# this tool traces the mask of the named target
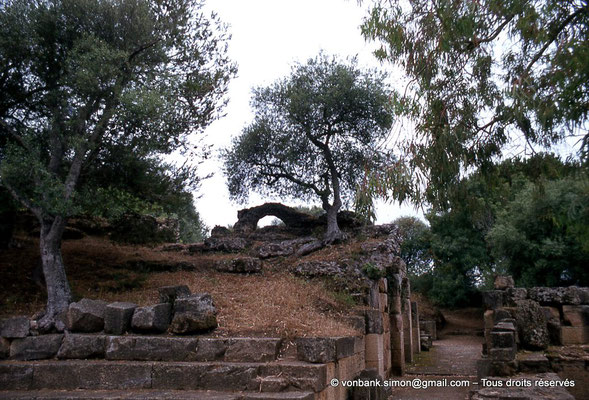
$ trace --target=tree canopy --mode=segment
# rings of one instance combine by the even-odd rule
[[[386,187],[393,190],[398,199],[410,194],[416,201],[444,205],[446,194],[465,174],[477,168],[484,168],[499,157],[525,152],[529,155],[567,139],[580,142],[580,151],[586,155],[589,148],[587,125],[589,94],[589,5],[582,1],[538,0],[497,1],[493,0],[471,1],[421,0],[398,1],[374,0],[363,25],[364,37],[382,44],[376,54],[379,59],[391,62],[406,74],[406,87],[396,96],[398,112],[409,118],[416,135],[402,144],[404,161],[389,166],[388,170],[379,174],[379,182],[394,182]]]
[[[245,199],[251,190],[262,193],[302,199],[318,197],[328,215],[328,230],[325,240],[330,241],[341,237],[336,218],[337,213],[343,203],[351,201],[357,185],[363,177],[365,169],[371,167],[379,157],[374,144],[386,136],[392,123],[392,111],[390,105],[390,94],[382,74],[374,70],[360,70],[354,60],[344,62],[322,54],[304,64],[295,65],[289,77],[280,80],[268,87],[254,89],[252,103],[256,117],[233,142],[232,146],[225,154],[225,171],[231,196],[237,199]]]
[[[60,250],[61,237],[68,217],[79,210],[82,189],[79,185],[81,175],[111,152],[122,147],[133,152],[136,159],[142,160],[188,148],[190,135],[201,131],[218,116],[219,106],[223,105],[228,82],[235,72],[235,68],[226,55],[228,37],[225,26],[214,16],[208,17],[201,11],[202,3],[196,0],[173,0],[164,2],[153,0],[7,0],[0,9],[0,117],[0,183],[22,204],[37,216],[41,224],[40,248],[48,295],[47,313],[39,326],[50,329],[55,315],[66,307],[71,299]]]

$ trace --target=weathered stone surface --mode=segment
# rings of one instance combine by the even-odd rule
[[[370,381],[374,382],[377,381],[382,384],[379,386],[375,385],[368,387],[353,387],[350,391],[348,398],[351,400],[385,400],[389,398],[391,394],[390,388],[385,388],[384,386],[383,377],[379,376],[378,372],[373,369],[365,369],[354,379],[358,381]]]
[[[517,311],[515,315],[517,327],[521,345],[527,349],[533,350],[546,349],[549,343],[549,336],[547,328],[547,322],[543,310],[537,302],[530,300],[522,300],[517,302]]]
[[[173,307],[176,299],[190,296],[191,292],[187,285],[177,285],[175,286],[167,286],[158,288],[159,299],[160,303],[170,303]]]
[[[238,338],[229,340],[228,347],[223,358],[227,361],[242,362],[267,362],[276,360],[280,347],[281,339],[267,338]]]
[[[562,307],[563,311],[563,319],[565,323],[571,326],[579,327],[584,326],[589,326],[589,305],[565,305]]]
[[[244,363],[231,363],[220,365],[192,364],[177,363],[170,363],[165,365],[155,364],[152,371],[152,388],[157,389],[192,390],[202,389],[203,390],[220,390],[229,391],[252,390],[256,389],[256,379],[258,370],[257,366]]]
[[[111,336],[107,338],[106,351],[106,359],[113,360],[161,361],[202,361],[197,358],[198,339],[194,338],[154,337],[144,336]]]
[[[262,268],[262,263],[259,258],[249,257],[240,257],[229,260],[224,260],[219,262],[215,265],[215,269],[220,272],[237,273],[257,273],[261,272]]]
[[[512,288],[514,287],[506,289],[506,290],[504,294],[504,298],[506,305],[513,306],[515,306],[516,301],[520,300],[524,300],[528,298],[528,293],[527,289],[523,288]]]
[[[63,334],[53,334],[49,335],[44,335],[12,340],[10,351],[10,358],[17,360],[35,360],[46,359],[55,357],[61,346],[64,336]]]
[[[535,353],[521,353],[517,355],[517,360],[520,372],[545,373],[551,371],[550,363],[547,357],[543,354],[534,352]]]
[[[0,320],[0,337],[9,338],[23,338],[29,335],[30,329],[30,321],[28,317],[24,316],[19,316]]]
[[[547,322],[547,327],[549,335],[550,340],[550,344],[555,345],[561,345],[561,325],[560,320],[550,319]]]
[[[587,344],[589,344],[589,327],[575,327],[561,326],[561,333],[560,337],[562,345]]]
[[[216,316],[217,312],[211,296],[205,292],[200,294],[196,294],[176,300],[174,308],[174,316],[170,328],[171,332],[179,334],[186,334],[203,332],[208,331],[217,327],[217,321]]]
[[[419,323],[420,327],[420,331],[428,335],[433,339],[431,340],[437,340],[437,334],[436,323],[437,322],[428,320],[426,321],[420,321]]]
[[[0,360],[2,360],[8,358],[10,353],[10,342],[7,338],[0,337]]]
[[[297,354],[298,360],[314,363],[326,363],[336,361],[336,341],[332,338],[296,338]]]
[[[579,304],[589,305],[589,287],[579,287],[577,290],[577,292],[580,298],[581,303]]]
[[[515,337],[513,332],[491,332],[491,338],[492,348],[514,348],[516,344],[515,341]]]
[[[33,366],[29,364],[23,364],[19,365],[11,364],[0,364],[0,390],[28,390],[32,387],[33,373]]]
[[[560,320],[560,312],[558,308],[557,307],[543,306],[542,309],[547,320]]]
[[[169,303],[164,303],[155,305],[143,307],[139,307],[134,310],[131,325],[133,330],[139,332],[165,332],[170,324],[170,320],[172,307]]]
[[[336,359],[340,359],[345,358],[351,356],[355,353],[355,349],[356,343],[357,338],[353,337],[341,337],[336,339]]]
[[[515,360],[516,352],[515,348],[511,347],[513,348],[491,348],[489,351],[489,355],[492,360],[497,361],[510,361]]]
[[[365,310],[366,326],[366,334],[381,334],[384,332],[384,328],[383,313],[378,310],[371,309],[373,310]]]
[[[106,306],[106,302],[98,300],[83,299],[78,302],[70,304],[67,313],[67,328],[73,332],[98,332],[104,330],[104,319]]]
[[[294,254],[297,249],[302,246],[309,243],[316,241],[316,239],[312,237],[297,238],[299,239],[288,240],[277,242],[266,243],[258,249],[258,256],[263,259],[274,257],[287,256]]]
[[[514,281],[512,276],[509,276],[499,275],[495,277],[494,284],[494,289],[497,290],[503,290],[514,287]]]
[[[482,293],[483,305],[488,309],[493,309],[500,308],[504,306],[504,291],[492,290],[494,291],[483,291]]]
[[[555,288],[539,287],[536,287],[528,289],[528,295],[529,299],[533,300],[543,305],[558,304],[563,304],[563,297],[565,292],[565,288]]]
[[[512,313],[504,308],[499,308],[495,310],[494,311],[494,323],[506,320],[511,320],[512,318]]]
[[[230,344],[230,339],[214,338],[200,338],[197,345],[197,350],[196,361],[210,361],[223,360],[226,352]]]
[[[209,251],[235,252],[239,252],[244,250],[248,245],[248,241],[244,238],[229,236],[224,237],[211,237],[207,238],[204,242],[204,250]]]
[[[582,293],[581,288],[574,286],[570,286],[572,287],[568,287],[564,288],[564,292],[562,298],[563,304],[576,305],[578,305],[582,303]]]
[[[133,303],[123,302],[116,302],[107,305],[105,309],[104,328],[105,333],[121,335],[128,331],[131,327],[131,321],[134,312],[137,307],[137,305]]]
[[[106,336],[101,335],[66,334],[65,337],[57,354],[57,358],[62,359],[77,359],[100,358],[104,358],[106,341]]]
[[[516,332],[515,324],[511,321],[507,321],[503,320],[495,324],[493,328],[494,331],[499,331]]]
[[[81,360],[62,360],[39,363],[35,365],[32,388],[37,389],[59,389],[64,390],[87,389],[99,389],[103,390],[116,389],[151,389],[152,367],[150,363],[139,362],[116,363],[109,361],[95,360],[91,363]]]

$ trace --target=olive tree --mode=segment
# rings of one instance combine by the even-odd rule
[[[375,70],[360,70],[354,60],[346,62],[321,54],[305,63],[295,65],[290,75],[267,87],[256,88],[253,92],[252,104],[255,114],[253,122],[245,127],[240,135],[233,140],[232,147],[224,154],[225,166],[230,194],[236,199],[246,199],[250,189],[262,193],[301,199],[318,198],[327,214],[328,223],[325,242],[330,243],[344,238],[337,222],[337,214],[344,203],[351,199],[359,182],[364,176],[364,169],[372,166],[379,158],[374,145],[387,135],[392,123],[390,99],[384,75]]]
[[[0,154],[0,183],[18,201],[35,214],[41,224],[40,249],[48,296],[45,313],[38,323],[41,330],[49,330],[55,325],[55,316],[65,310],[72,299],[61,253],[61,240],[68,217],[77,211],[81,194],[77,187],[81,174],[104,152],[122,145],[144,156],[170,153],[187,146],[189,136],[200,131],[218,116],[219,106],[223,104],[228,82],[236,69],[226,56],[227,35],[225,26],[213,15],[209,17],[202,12],[202,2],[196,0],[6,0],[0,8]]]

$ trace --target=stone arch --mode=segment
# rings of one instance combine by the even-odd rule
[[[255,230],[260,219],[269,216],[273,216],[283,221],[287,228],[306,228],[316,226],[320,224],[319,218],[300,212],[295,209],[279,203],[265,203],[265,204],[247,209],[238,210],[238,220],[234,226],[234,230],[238,232],[251,232]]]

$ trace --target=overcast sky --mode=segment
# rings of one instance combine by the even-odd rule
[[[231,40],[228,54],[239,66],[238,76],[229,85],[229,104],[225,110],[226,116],[212,124],[206,131],[208,142],[214,145],[216,155],[220,148],[228,146],[232,138],[240,133],[243,127],[253,119],[249,103],[252,88],[268,85],[279,79],[288,75],[293,64],[314,57],[322,50],[328,54],[337,55],[343,58],[357,56],[360,66],[380,67],[372,54],[375,46],[366,43],[360,33],[359,27],[366,12],[352,0],[208,0],[207,9],[217,12],[221,20],[230,25]],[[206,224],[211,228],[216,225],[225,226],[236,222],[238,209],[257,205],[277,199],[262,198],[253,194],[247,204],[237,204],[230,201],[220,161],[215,157],[203,166],[202,172],[214,172],[214,177],[204,181],[198,194],[202,197],[196,200],[196,206]],[[401,210],[398,206],[380,204],[377,208],[378,223],[389,222],[397,216],[416,213],[409,205]],[[282,200],[284,204],[295,205],[292,201]],[[384,69],[391,68],[385,65]]]

